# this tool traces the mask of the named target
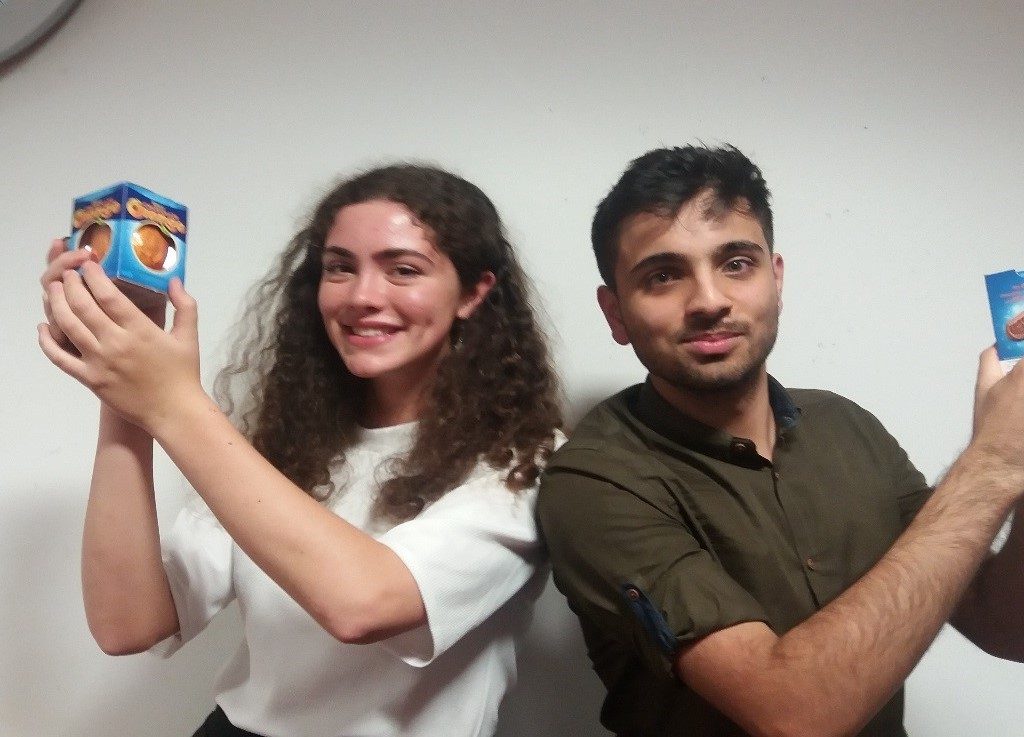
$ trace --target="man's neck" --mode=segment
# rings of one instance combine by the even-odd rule
[[[652,385],[665,401],[686,415],[704,424],[726,432],[734,436],[748,439],[754,442],[760,455],[771,461],[776,438],[776,422],[769,398],[767,372],[763,370],[749,381],[726,389],[708,391],[694,391],[675,386],[656,376],[651,376]]]

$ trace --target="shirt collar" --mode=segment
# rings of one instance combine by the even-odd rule
[[[752,441],[745,438],[736,437],[722,430],[705,424],[681,412],[665,400],[656,390],[648,378],[639,391],[631,410],[638,419],[654,431],[674,442],[734,462],[753,462],[760,458]],[[769,402],[780,434],[792,429],[798,422],[800,410],[784,387],[769,374],[768,379]]]

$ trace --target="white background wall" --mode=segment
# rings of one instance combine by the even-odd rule
[[[262,273],[308,207],[340,173],[402,156],[433,160],[477,182],[499,205],[544,301],[573,412],[643,375],[634,358],[609,339],[592,296],[598,275],[589,255],[588,228],[594,206],[631,158],[654,146],[702,140],[737,144],[761,165],[775,194],[778,250],[788,259],[782,335],[770,369],[788,385],[831,387],[878,413],[930,479],[937,477],[967,440],[975,356],[992,338],[981,275],[1023,265],[1022,233],[1024,69],[1020,44],[1024,7],[1018,0],[813,2],[595,2],[496,3],[89,0],[36,52],[0,76],[0,243],[6,258],[0,289],[0,736],[187,735],[210,707],[209,681],[234,639],[233,621],[225,621],[168,663],[146,656],[115,659],[101,655],[88,636],[80,601],[78,545],[98,403],[48,364],[35,346],[40,265],[49,238],[66,233],[72,197],[123,178],[139,182],[191,206],[189,287],[200,303],[204,368],[212,376],[245,287]],[[1020,735],[1024,668],[981,655],[954,634],[943,633],[909,682],[908,726],[915,736]],[[521,673],[523,683],[506,710],[502,736],[594,735],[600,691],[559,595],[544,595]],[[161,514],[172,514],[185,489],[164,460],[158,466]]]

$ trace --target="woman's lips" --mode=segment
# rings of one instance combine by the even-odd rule
[[[393,326],[379,325],[345,325],[344,334],[348,342],[355,347],[374,347],[388,342],[399,332],[399,328]]]

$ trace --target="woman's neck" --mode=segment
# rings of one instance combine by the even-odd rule
[[[364,427],[371,428],[387,427],[406,423],[418,419],[422,413],[426,389],[425,385],[411,386],[394,386],[380,379],[370,383],[364,408],[359,421]]]

